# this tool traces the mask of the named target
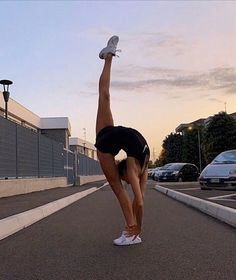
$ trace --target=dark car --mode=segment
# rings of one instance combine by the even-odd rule
[[[172,163],[170,166],[159,175],[159,181],[174,181],[178,182],[189,181],[197,181],[199,176],[199,172],[197,166],[193,164],[187,163]]]

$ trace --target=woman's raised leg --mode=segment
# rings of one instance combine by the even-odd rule
[[[128,226],[134,225],[134,219],[131,201],[127,193],[123,187],[120,179],[117,166],[113,155],[105,153],[98,151],[97,153],[101,166],[106,177],[109,183],[119,202],[125,218],[126,224]],[[109,93],[110,83],[111,67],[114,54],[108,53],[105,57],[105,61],[104,65],[99,81],[99,95],[97,116],[96,125],[96,136],[99,132],[99,131],[105,127],[114,125],[112,114],[110,106],[110,91]]]
[[[99,91],[98,108],[97,112],[96,129],[96,135],[97,135],[99,131],[103,128],[107,126],[113,126],[114,124],[111,110],[110,105],[110,94],[109,90],[110,86],[110,82],[111,66],[113,57],[112,54],[107,54],[102,72],[99,81]]]

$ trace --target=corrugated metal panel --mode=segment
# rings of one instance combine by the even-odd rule
[[[1,117],[0,118],[0,178],[16,177],[16,165],[17,167],[16,160],[16,124]]]
[[[17,153],[18,173],[18,177],[37,176],[38,176],[38,135],[36,132],[32,131],[29,129],[17,125]]]
[[[39,177],[53,177],[53,145],[52,140],[51,140],[48,138],[41,135],[39,135]]]
[[[66,176],[69,184],[74,184],[76,175],[97,175],[102,174],[102,171],[99,162],[84,155],[79,153],[75,155],[72,151],[64,149],[62,144],[48,138],[29,129],[7,120],[0,116],[0,178],[35,177],[43,177]]]

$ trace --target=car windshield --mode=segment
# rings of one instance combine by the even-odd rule
[[[170,165],[167,169],[169,171],[176,171],[180,170],[183,166],[183,164],[172,164],[174,165]]]
[[[214,159],[212,163],[215,164],[222,164],[220,163],[229,164],[233,164],[235,163],[236,165],[236,150],[234,151],[230,151],[224,152],[219,155]]]
[[[173,164],[167,164],[159,168],[159,170],[165,170],[169,168],[167,167],[169,167]]]

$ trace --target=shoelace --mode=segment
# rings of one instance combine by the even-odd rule
[[[118,57],[119,59],[119,55],[116,54],[118,52],[122,52],[122,50],[120,49],[118,49],[115,51],[115,57]]]

